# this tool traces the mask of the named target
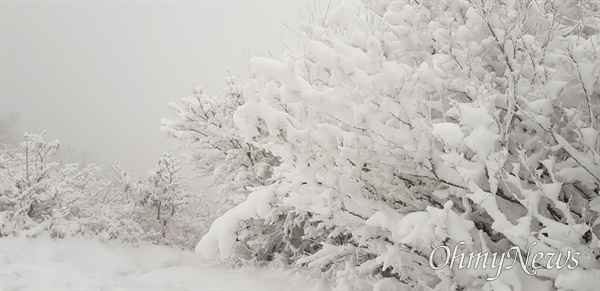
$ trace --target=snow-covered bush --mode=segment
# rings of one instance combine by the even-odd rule
[[[147,241],[168,245],[175,245],[186,248],[192,249],[197,242],[207,230],[213,219],[211,210],[214,206],[214,201],[208,198],[204,192],[193,193],[188,191],[185,184],[190,179],[181,173],[179,165],[181,161],[173,157],[173,153],[166,153],[163,157],[159,159],[156,167],[149,171],[147,177],[140,179],[131,176],[130,172],[124,169],[120,164],[107,162],[112,171],[112,179],[117,182],[120,195],[117,199],[125,218],[131,220],[130,225],[139,228],[139,232],[132,236],[138,240]]]
[[[233,119],[234,112],[246,102],[242,91],[243,87],[239,78],[231,77],[227,79],[228,84],[221,95],[209,95],[203,92],[202,88],[195,86],[192,95],[181,100],[181,104],[169,103],[170,107],[177,111],[177,118],[166,118],[161,121],[161,130],[168,136],[176,138],[181,141],[180,147],[187,149],[187,153],[183,155],[198,176],[207,177],[212,177],[212,184],[217,190],[217,196],[221,205],[216,211],[221,213],[244,200],[252,187],[263,186],[272,183],[271,179],[273,167],[279,164],[278,159],[270,153],[245,140],[241,137]]]
[[[113,170],[118,168],[120,170],[119,175],[112,173],[103,172],[100,177],[102,182],[93,193],[90,193],[85,205],[81,210],[81,217],[78,221],[82,227],[82,236],[89,238],[97,238],[103,241],[115,240],[127,243],[136,243],[141,240],[145,232],[135,217],[135,201],[129,191],[133,184],[136,180],[131,178],[131,174],[115,163],[107,163]],[[129,185],[123,180],[128,179]]]
[[[92,165],[83,168],[74,163],[63,163],[56,161],[55,157],[62,146],[58,140],[47,142],[43,140],[44,131],[40,133],[25,133],[24,140],[19,143],[18,149],[14,151],[8,147],[1,150],[0,155],[0,185],[1,235],[5,236],[22,232],[28,235],[35,236],[42,232],[47,231],[53,236],[61,237],[80,232],[80,227],[74,218],[80,214],[80,209],[91,190],[91,182],[100,171],[99,167]]]
[[[180,162],[173,159],[172,153],[166,153],[158,162],[157,166],[148,172],[148,178],[141,191],[140,204],[151,209],[155,214],[156,222],[160,224],[159,232],[161,237],[165,239],[168,226],[168,222],[172,219],[176,212],[180,212],[187,199],[191,194],[186,191],[184,182],[188,181],[181,175],[179,166]]]
[[[23,141],[19,142],[18,147],[10,146],[3,147],[0,153],[0,184],[1,236],[16,235],[24,235],[34,237],[47,231],[52,237],[62,237],[81,234],[87,237],[98,237],[102,239],[116,239],[134,243],[141,235],[142,231],[138,224],[131,219],[128,211],[126,199],[103,172],[100,166],[92,164],[84,166],[66,161],[61,157],[61,143],[57,140],[46,142],[43,137],[45,132],[39,133],[25,133]]]
[[[91,164],[84,167],[76,163],[70,163],[60,158],[61,143],[57,140],[49,142],[44,141],[44,132],[37,134],[25,133],[24,138],[17,146],[11,145],[0,147],[0,236],[19,235],[36,236],[47,231],[52,237],[62,238],[73,235],[132,243],[140,241],[150,241],[156,243],[171,244],[190,249],[195,245],[212,221],[212,200],[206,198],[205,193],[191,193],[186,190],[185,179],[178,171],[178,161],[169,153],[159,160],[157,167],[150,171],[148,177],[143,181],[135,177],[117,163],[106,163],[113,171],[107,172],[97,165]]]
[[[415,1],[394,1],[375,1],[362,6],[342,4],[312,22],[298,25],[301,44],[297,49],[286,51],[279,60],[257,57],[250,60],[250,80],[218,97],[197,93],[175,106],[179,117],[164,121],[163,130],[188,144],[192,163],[235,185],[235,172],[249,181],[263,177],[246,164],[237,173],[228,157],[240,162],[245,154],[235,144],[247,149],[248,163],[259,153],[268,160],[269,183],[247,184],[248,198],[218,218],[196,248],[204,257],[232,257],[262,261],[275,260],[322,269],[341,288],[445,289],[560,288],[596,289],[598,280],[572,280],[568,278],[593,278],[600,268],[600,208],[600,145],[598,127],[600,93],[598,4],[585,1],[518,0],[514,1]],[[525,251],[535,241],[535,252],[581,252],[579,266],[574,270],[540,269],[535,276],[524,276],[515,269],[490,282],[494,270],[434,269],[428,263],[430,251],[439,246],[455,247],[461,241],[460,251],[503,253],[515,246]],[[222,106],[235,96],[235,103],[225,111]],[[433,257],[433,264],[441,265],[442,258]],[[226,119],[226,127],[216,121]]]

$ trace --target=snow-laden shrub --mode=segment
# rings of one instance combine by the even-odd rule
[[[82,167],[74,163],[66,163],[59,161],[55,158],[61,147],[59,140],[49,142],[43,141],[44,132],[38,134],[32,133],[25,133],[24,140],[19,143],[19,147],[15,149],[6,146],[0,153],[0,174],[1,178],[0,187],[1,232],[2,236],[23,232],[28,235],[35,236],[40,233],[46,231],[53,236],[61,237],[79,232],[79,225],[73,221],[78,214],[78,210],[84,202],[87,194],[91,189],[91,182],[101,169],[93,165]]]
[[[113,240],[128,243],[136,244],[143,239],[145,232],[135,216],[135,208],[133,203],[118,199],[108,203],[94,203],[87,206],[82,217],[77,221],[81,226],[81,233],[84,237],[92,239],[97,238],[103,241]]]
[[[340,5],[311,23],[300,23],[297,31],[301,38],[300,47],[285,52],[279,60],[259,57],[250,60],[250,81],[234,95],[210,96],[199,94],[183,99],[176,119],[166,120],[163,130],[190,145],[192,162],[216,175],[230,179],[238,174],[250,182],[253,177],[248,164],[239,171],[227,167],[228,156],[242,161],[244,153],[232,153],[215,142],[243,144],[250,161],[258,152],[277,161],[269,164],[269,183],[251,185],[247,199],[218,218],[196,248],[206,258],[218,256],[267,261],[276,259],[298,265],[322,269],[341,289],[466,289],[538,288],[597,289],[596,275],[600,267],[599,216],[600,167],[598,128],[600,92],[598,6],[592,2],[536,0],[496,1],[404,1],[375,1],[364,6]],[[495,270],[433,269],[428,262],[430,251],[439,246],[455,247],[461,241],[460,251],[503,253],[515,245],[526,253],[532,242],[537,242],[534,252],[581,252],[577,269],[539,269],[536,276],[525,275],[516,268],[489,282]],[[236,104],[225,114],[214,113],[214,106],[235,97]],[[215,126],[215,118],[227,119],[227,126]],[[433,257],[433,264],[442,265],[442,257]],[[233,186],[238,180],[224,181]]]
[[[77,235],[104,240],[115,240],[128,243],[143,241],[179,246],[185,248],[192,249],[212,221],[211,207],[213,202],[203,193],[191,193],[186,190],[184,177],[179,173],[178,162],[170,153],[159,160],[157,167],[150,171],[148,177],[143,181],[132,176],[130,172],[115,163],[108,163],[113,172],[106,173],[100,166],[91,164],[84,167],[76,163],[69,163],[59,158],[61,146],[59,141],[44,142],[44,132],[37,134],[25,133],[24,139],[17,146],[5,146],[0,148],[0,236],[23,235],[34,237],[46,232],[52,237],[60,238]]]
[[[216,196],[219,201],[217,213],[221,214],[225,211],[245,200],[252,187],[262,186],[271,184],[273,167],[279,164],[278,159],[269,152],[258,147],[253,143],[244,140],[234,122],[233,115],[236,110],[246,102],[241,81],[237,78],[230,77],[224,90],[221,95],[208,95],[199,87],[195,86],[192,95],[181,100],[181,104],[172,103],[168,105],[178,113],[177,118],[166,118],[161,121],[161,131],[168,136],[181,140],[181,148],[187,149],[187,153],[182,155],[199,177],[212,177],[212,185],[217,191]]]
[[[51,237],[62,238],[66,236],[83,235],[87,237],[94,237],[131,242],[137,241],[143,232],[138,223],[131,219],[127,199],[121,195],[104,174],[101,167],[93,164],[82,166],[76,163],[70,163],[60,159],[61,144],[58,140],[47,142],[43,139],[44,132],[36,134],[27,132],[18,147],[6,146],[0,154],[0,175],[2,179],[0,183],[1,236],[22,235],[34,237],[47,232]]]
[[[135,237],[139,240],[168,245],[175,245],[189,249],[192,249],[197,242],[206,231],[214,218],[211,210],[214,206],[214,202],[203,192],[193,193],[187,190],[185,183],[190,179],[179,170],[181,161],[175,158],[172,153],[167,153],[158,160],[156,167],[150,170],[145,178],[139,179],[131,176],[129,172],[116,163],[107,163],[112,169],[112,179],[117,182],[120,193],[120,200],[127,205],[125,217],[131,220],[140,228],[140,233]]]

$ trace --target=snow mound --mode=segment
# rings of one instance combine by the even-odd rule
[[[297,272],[282,270],[270,271],[258,268],[244,268],[240,270],[209,267],[204,259],[190,251],[149,244],[141,244],[137,247],[110,242],[106,243],[78,238],[69,238],[57,240],[47,237],[39,237],[34,239],[9,237],[2,237],[0,241],[1,258],[0,290],[7,290],[146,290],[290,290],[309,290],[317,288],[317,281]]]

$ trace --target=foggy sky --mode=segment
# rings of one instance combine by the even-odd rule
[[[223,87],[227,67],[235,74],[243,72],[249,55],[268,54],[270,50],[274,55],[284,47],[281,37],[291,44],[297,44],[294,35],[281,23],[292,24],[302,19],[299,10],[306,16],[307,7],[313,4],[307,1],[265,2],[250,1],[220,2],[192,1],[177,2],[45,1],[3,1],[1,15],[2,81],[0,110],[3,117],[15,111],[19,116],[18,131],[44,129],[48,131],[47,140],[57,138],[70,147],[89,154],[96,162],[104,160],[119,160],[127,167],[141,174],[152,168],[163,152],[171,150],[175,141],[162,136],[158,129],[159,119],[175,115],[166,105],[190,94],[193,83],[203,86],[208,93],[219,93]]]

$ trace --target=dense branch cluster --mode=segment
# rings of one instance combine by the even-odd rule
[[[373,1],[362,6],[340,5],[314,21],[299,24],[300,47],[286,51],[280,59],[256,57],[250,60],[250,80],[231,79],[223,94],[210,96],[198,91],[179,105],[173,104],[179,116],[164,120],[162,130],[190,148],[189,160],[203,173],[214,176],[222,197],[238,196],[233,208],[218,218],[196,248],[204,257],[233,257],[244,262],[276,262],[322,269],[339,288],[453,289],[552,288],[595,288],[600,252],[600,142],[598,133],[600,90],[599,73],[600,39],[598,35],[599,7],[587,1],[473,1]],[[485,280],[494,270],[431,269],[427,257],[436,246],[454,247],[461,241],[461,251],[503,253],[515,246],[525,250],[536,241],[536,252],[581,252],[578,269],[541,269],[530,278],[515,267],[493,281]]]
[[[77,235],[98,238],[102,240],[118,240],[126,242],[148,241],[156,243],[170,244],[191,249],[206,229],[211,220],[212,200],[202,193],[192,194],[185,189],[186,178],[179,172],[178,161],[169,153],[159,160],[158,165],[148,173],[148,177],[144,180],[137,179],[116,163],[106,163],[111,171],[106,171],[100,165],[91,164],[84,166],[61,157],[61,144],[58,140],[47,142],[43,139],[44,132],[36,134],[26,132],[23,140],[17,144],[2,144],[0,151],[0,236],[23,235],[30,237],[46,234],[58,238]]]

